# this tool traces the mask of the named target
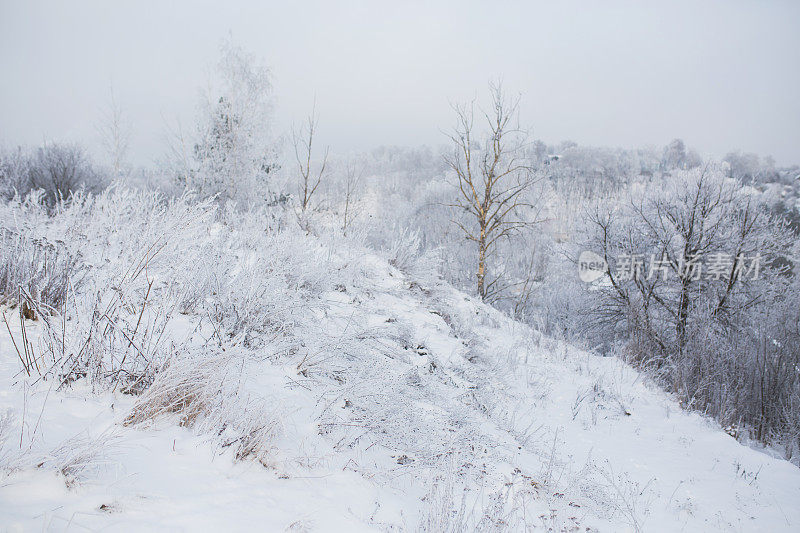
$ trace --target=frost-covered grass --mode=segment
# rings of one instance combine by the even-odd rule
[[[430,254],[420,254],[415,235],[406,235],[385,250],[373,252],[354,236],[343,237],[337,226],[317,219],[311,233],[276,212],[218,213],[212,205],[186,197],[167,201],[153,194],[112,189],[97,197],[80,197],[48,218],[28,202],[2,206],[2,227],[62,245],[82,274],[81,283],[69,284],[64,303],[20,324],[17,308],[4,307],[10,326],[0,336],[0,523],[9,527],[62,529],[89,527],[213,529],[434,531],[603,530],[793,530],[799,523],[800,471],[789,463],[740,445],[709,420],[686,412],[639,374],[617,359],[596,357],[542,335],[452,288],[435,275]],[[21,341],[23,324],[38,366],[29,376],[23,372],[11,338]]]

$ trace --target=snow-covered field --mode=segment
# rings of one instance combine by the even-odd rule
[[[69,213],[46,224],[19,206],[2,212],[4,223],[55,242],[79,243],[91,280],[69,304],[68,318],[47,332],[43,319],[25,322],[25,333],[41,369],[27,377],[17,356],[23,334],[17,309],[3,308],[11,332],[0,326],[0,530],[469,531],[477,530],[630,531],[797,531],[800,527],[800,469],[786,461],[739,443],[711,420],[686,412],[645,377],[615,358],[598,357],[543,336],[432,277],[423,260],[407,261],[381,256],[346,238],[296,232],[266,233],[209,223],[185,204],[146,218],[132,208],[100,221],[104,206],[130,200],[113,190],[93,208]],[[97,309],[98,301],[112,309],[99,344],[117,381],[99,373],[56,379],[64,361],[48,363],[46,347],[55,330],[63,329],[64,354],[84,343],[86,309]],[[119,371],[148,373],[119,356],[134,347],[140,356],[163,357],[153,383],[143,394],[123,393]],[[169,233],[171,241],[138,279],[127,274],[136,256]],[[185,303],[188,285],[201,294],[192,305]],[[140,337],[111,338],[110,326]],[[129,224],[135,217],[150,220],[137,229]],[[34,222],[19,227],[21,211]],[[183,257],[182,269],[173,269],[173,257]]]

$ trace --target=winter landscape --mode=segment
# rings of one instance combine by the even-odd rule
[[[369,4],[128,4],[1,1],[0,6],[0,398],[0,531],[422,531],[426,532],[517,531],[800,531],[800,199],[799,6],[786,2],[682,3],[673,7],[642,3]]]

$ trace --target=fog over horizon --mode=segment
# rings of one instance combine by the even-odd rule
[[[223,38],[229,38],[271,67],[276,99],[275,134],[285,133],[292,122],[304,119],[316,99],[320,141],[338,153],[389,145],[445,144],[443,132],[453,125],[451,102],[468,100],[485,92],[487,81],[500,77],[509,92],[522,94],[522,122],[532,127],[533,137],[551,143],[569,140],[588,145],[616,147],[661,146],[678,137],[703,154],[719,157],[736,150],[773,156],[779,165],[800,164],[800,32],[800,4],[793,2],[681,2],[665,4],[632,2],[490,3],[479,2],[327,3],[233,2],[215,6],[212,2],[0,2],[0,144],[37,144],[47,140],[83,142],[97,153],[97,125],[112,88],[132,127],[130,162],[148,165],[164,153],[166,124],[179,120],[190,128],[201,87],[205,84]]]

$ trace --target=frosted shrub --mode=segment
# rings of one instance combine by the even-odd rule
[[[589,285],[582,302],[587,318],[584,329],[592,343],[619,344],[629,361],[652,372],[663,385],[677,393],[683,404],[714,416],[737,438],[749,434],[763,442],[793,440],[790,422],[783,416],[798,385],[797,284],[786,267],[795,259],[784,222],[773,217],[758,200],[711,165],[665,178],[662,188],[631,191],[621,204],[596,208],[589,218],[590,238],[583,246],[619,263],[609,265],[604,282]],[[648,258],[652,255],[666,269],[666,273],[641,272],[631,277],[621,275],[620,259],[637,256]],[[731,258],[717,275],[710,274],[715,256]],[[689,263],[706,267],[701,272],[683,266]],[[757,275],[749,271],[758,260]]]
[[[39,353],[46,356],[40,370],[65,382],[84,377],[122,383],[124,387],[140,389],[148,384],[171,351],[166,331],[171,315],[186,287],[193,282],[182,275],[184,265],[194,261],[206,242],[214,213],[208,202],[197,203],[187,196],[167,201],[157,194],[137,192],[114,188],[96,196],[76,196],[71,201],[59,205],[50,218],[38,221],[35,232],[62,243],[68,257],[80,258],[73,270],[81,270],[85,283],[80,287],[71,283],[65,307],[57,309],[59,316],[45,320]],[[24,204],[18,204],[17,210],[27,209]],[[70,271],[62,273],[66,278]]]
[[[421,239],[418,231],[403,230],[399,234],[390,244],[386,251],[386,255],[390,264],[398,268],[401,272],[408,273],[411,269],[421,249]]]
[[[280,412],[274,401],[247,384],[248,354],[240,350],[226,351],[205,346],[182,354],[170,360],[149,388],[139,399],[125,421],[125,425],[137,425],[151,422],[160,417],[173,415],[178,417],[180,425],[193,427],[219,437],[222,447],[232,449],[237,459],[253,458],[266,464],[274,440],[281,431]]]
[[[25,233],[17,233],[4,228],[0,234],[0,303],[9,304],[22,304],[26,299],[32,299],[49,311],[61,308],[65,303],[70,284],[74,287],[79,285],[83,274],[79,260],[65,249],[61,243],[52,243],[42,239],[35,239]]]
[[[35,303],[50,313],[64,305],[70,284],[75,288],[82,281],[83,273],[78,254],[70,251],[60,239],[49,238],[41,229],[48,219],[40,191],[22,199],[18,196],[6,204],[0,205],[0,304],[22,304],[27,298],[29,306]],[[33,313],[27,318],[34,318]]]
[[[113,462],[109,457],[116,440],[115,435],[109,431],[98,436],[93,436],[82,434],[77,435],[67,440],[43,457],[39,465],[54,469],[63,476],[65,484],[69,487],[100,475],[103,470],[112,467]]]
[[[225,227],[219,255],[209,274],[211,286],[206,301],[210,315],[228,337],[240,336],[249,343],[255,334],[269,334],[270,338],[291,335],[292,328],[301,323],[314,320],[309,314],[320,306],[315,298],[325,291],[331,289],[333,264],[329,252],[317,239],[289,230],[267,234],[259,223],[263,220],[258,214],[253,214]]]

